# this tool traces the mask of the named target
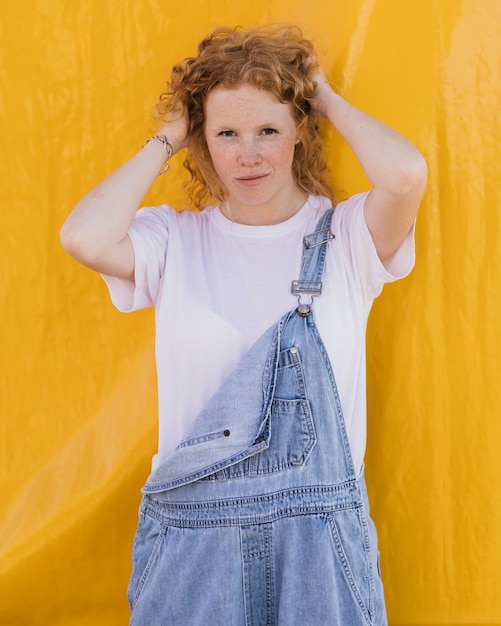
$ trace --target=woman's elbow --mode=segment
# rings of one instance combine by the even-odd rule
[[[93,254],[92,242],[87,240],[86,239],[79,228],[77,228],[70,216],[66,222],[63,225],[60,231],[60,242],[66,253],[67,253],[76,260],[85,265],[87,265],[91,262],[94,252]]]
[[[61,228],[59,235],[60,242],[63,248],[66,252],[72,256],[76,245],[75,234],[72,228],[68,224],[68,219]]]
[[[426,189],[428,174],[428,169],[426,161],[421,153],[416,150],[412,157],[402,162],[396,175],[394,181],[397,194],[404,197],[411,195],[422,197]]]

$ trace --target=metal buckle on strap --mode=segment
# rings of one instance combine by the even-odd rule
[[[292,295],[296,295],[298,296],[305,295],[309,295],[312,297],[321,295],[322,291],[322,281],[293,280],[291,290]]]
[[[291,294],[298,296],[298,303],[297,312],[302,317],[308,317],[311,313],[311,307],[315,296],[321,295],[322,291],[322,281],[293,280],[291,287]],[[300,300],[303,295],[310,296],[310,303],[304,303]]]
[[[331,232],[330,228],[325,228],[327,229],[322,229],[305,236],[303,239],[303,243],[306,249],[311,249],[317,247],[326,243],[335,238],[335,235]],[[328,233],[327,238],[323,239],[316,243],[310,243],[310,239],[313,239],[317,235],[323,233]]]

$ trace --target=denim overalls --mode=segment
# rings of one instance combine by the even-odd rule
[[[323,626],[386,625],[382,584],[379,572],[376,531],[370,517],[364,477],[356,477],[333,372],[311,310],[313,296],[319,296],[327,243],[334,238],[329,229],[333,211],[329,209],[321,219],[314,234],[305,237],[300,280],[293,283],[293,293],[299,294],[299,308],[285,315],[259,339],[197,417],[184,441],[150,476],[143,490],[139,524],[133,550],[133,571],[129,586],[129,600],[132,609],[131,626]]]

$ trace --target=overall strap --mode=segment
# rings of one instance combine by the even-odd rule
[[[299,280],[293,280],[291,288],[291,293],[298,296],[298,304],[297,311],[300,316],[307,317],[311,314],[311,309],[314,297],[319,296],[322,291],[322,278],[328,242],[335,238],[335,235],[331,232],[330,227],[334,210],[331,208],[326,211],[319,221],[314,232],[304,237],[303,242],[303,252],[300,276]],[[311,298],[309,302],[303,302],[303,296]]]

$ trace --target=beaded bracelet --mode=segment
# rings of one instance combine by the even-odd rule
[[[142,147],[143,149],[146,145],[146,144],[153,140],[158,143],[162,144],[167,154],[167,161],[172,157],[173,151],[173,147],[169,142],[166,136],[162,134],[157,134],[152,137],[146,140]],[[167,172],[170,168],[169,164],[166,161],[157,176],[159,176]]]

